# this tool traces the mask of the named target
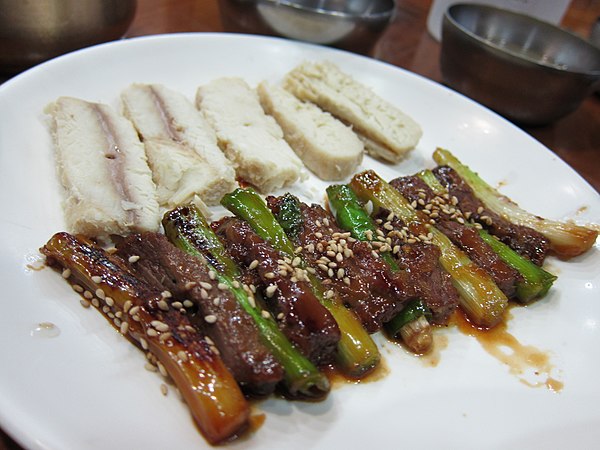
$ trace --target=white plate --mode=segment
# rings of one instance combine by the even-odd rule
[[[215,34],[160,36],[122,41],[80,51],[43,64],[0,86],[0,199],[4,212],[0,220],[2,292],[0,315],[0,424],[26,447],[43,449],[174,448],[181,450],[208,447],[194,426],[184,404],[171,392],[166,398],[160,394],[160,377],[143,369],[144,356],[115,332],[97,312],[81,308],[77,297],[57,274],[48,269],[37,271],[30,267],[38,258],[37,250],[53,233],[64,229],[51,143],[43,112],[44,105],[62,94],[118,105],[118,93],[131,82],[163,83],[192,97],[197,86],[221,75],[243,76],[252,85],[265,78],[275,81],[302,60],[328,58],[414,117],[424,128],[423,140],[408,160],[396,166],[385,166],[367,158],[364,164],[388,178],[434,166],[430,156],[436,146],[446,147],[527,209],[551,218],[600,223],[600,200],[598,194],[550,151],[512,125],[487,110],[441,86],[397,68],[348,53],[271,38]],[[234,448],[367,448],[375,444],[383,448],[554,448],[564,445],[592,448],[600,439],[600,391],[598,387],[600,332],[600,254],[597,244],[588,254],[566,263],[550,257],[548,265],[560,277],[549,295],[531,307],[514,310],[508,329],[522,344],[533,346],[548,354],[554,369],[550,375],[565,384],[561,392],[526,386],[518,375],[484,351],[478,341],[451,328],[437,332],[448,341],[435,368],[390,343],[380,342],[389,373],[379,381],[335,388],[323,403],[288,402],[271,398],[256,407],[266,413],[266,423],[253,435],[230,446]],[[325,184],[312,180],[298,189],[306,200],[322,201]],[[56,324],[61,334],[50,339],[32,332],[41,321]],[[536,381],[543,383],[548,374],[543,372]]]

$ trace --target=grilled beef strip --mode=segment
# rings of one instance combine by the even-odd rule
[[[338,227],[334,217],[320,205],[300,203],[300,208],[302,221],[299,227],[298,240],[294,243],[302,248],[302,254],[310,267],[314,268],[318,277],[322,280],[323,284],[337,293],[345,305],[354,311],[370,334],[380,330],[383,324],[393,318],[403,307],[408,298],[395,282],[388,266],[381,258],[374,255],[370,244],[353,239],[349,233]],[[270,208],[277,216],[281,207],[282,197],[278,198],[271,196],[266,199]]]
[[[476,221],[501,241],[523,256],[540,266],[543,264],[545,258],[549,251],[549,241],[538,232],[528,227],[514,224],[505,219],[501,216],[487,209],[468,185],[453,169],[447,166],[438,166],[433,171],[434,175],[448,190],[451,197],[456,197],[458,206],[464,215]]]
[[[520,278],[519,273],[503,261],[479,235],[476,229],[464,224],[465,220],[461,211],[456,209],[449,199],[436,195],[423,180],[416,176],[406,176],[394,179],[389,183],[395,188],[417,208],[428,213],[428,216],[436,222],[436,227],[448,237],[451,241],[465,252],[473,262],[490,274],[498,286],[508,298],[514,298],[516,291],[516,285]]]
[[[322,305],[314,294],[305,273],[291,260],[283,255],[266,242],[244,221],[233,217],[220,220],[215,232],[223,239],[231,255],[248,276],[248,283],[253,285],[262,297],[286,337],[310,360],[317,365],[331,364],[335,359],[340,333],[337,323],[329,311]]]
[[[143,233],[129,236],[122,241],[118,248],[117,254],[127,261],[133,256],[140,259],[129,263],[131,270],[139,277],[158,289],[169,292],[172,296],[164,298],[163,308],[184,312],[192,323],[208,335],[218,349],[224,362],[245,392],[254,395],[267,395],[273,392],[276,385],[283,377],[283,369],[270,351],[261,342],[258,330],[252,318],[240,306],[231,292],[226,289],[220,289],[217,281],[209,273],[209,268],[197,258],[188,254],[171,244],[164,235],[156,233]]]

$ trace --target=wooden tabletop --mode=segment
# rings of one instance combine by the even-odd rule
[[[431,0],[398,0],[398,11],[392,23],[371,53],[374,58],[399,66],[438,82],[442,80],[438,62],[440,45],[427,31],[426,22]],[[566,117],[550,125],[534,128],[522,128],[554,152],[574,169],[600,193],[600,95],[592,95],[584,101],[580,108]],[[126,37],[178,32],[217,32],[226,31],[221,20],[217,0],[139,0],[136,16]],[[600,0],[573,0],[561,24],[566,28],[583,36],[588,36],[592,25],[600,15]],[[14,450],[22,448],[0,429],[0,450]]]

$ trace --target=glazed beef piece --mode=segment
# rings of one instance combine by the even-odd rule
[[[318,277],[322,280],[323,284],[336,292],[345,305],[354,311],[368,332],[372,333],[380,330],[383,324],[391,319],[404,307],[404,303],[408,298],[395,282],[386,263],[374,253],[371,244],[353,239],[350,234],[338,227],[333,216],[320,205],[300,203],[301,221],[298,225],[298,235],[295,244],[302,248],[301,252],[310,267],[314,268]],[[281,207],[282,198],[268,197],[267,202],[273,213],[277,216]]]
[[[420,298],[432,313],[431,323],[442,325],[447,325],[450,315],[457,309],[459,297],[457,289],[452,285],[450,275],[441,268],[439,261],[440,251],[436,246],[423,242],[407,243],[400,241],[393,241],[393,247],[399,246],[396,256],[401,270],[396,273],[396,282],[401,285],[407,294],[415,298]]]
[[[283,376],[283,369],[270,351],[263,345],[257,328],[252,318],[243,310],[229,290],[221,289],[206,265],[197,258],[189,255],[171,244],[164,235],[156,233],[144,233],[125,238],[118,248],[117,254],[129,263],[131,270],[139,277],[155,288],[165,291],[163,308],[178,311],[186,315],[190,321],[208,336],[219,350],[222,359],[240,385],[246,392],[256,395],[265,395],[271,393]]]
[[[335,359],[340,333],[337,323],[331,314],[319,301],[313,293],[305,272],[299,267],[297,262],[284,256],[254,232],[246,222],[237,218],[231,217],[221,221],[216,228],[216,232],[226,244],[230,254],[245,271],[252,289],[260,293],[273,317],[286,337],[307,357],[315,364],[320,365],[332,363]]]
[[[520,278],[519,272],[507,265],[480,236],[475,228],[465,225],[466,221],[461,211],[456,209],[450,199],[435,194],[422,179],[416,176],[405,176],[393,180],[389,183],[395,188],[417,208],[422,211],[427,211],[427,215],[436,222],[436,227],[448,237],[453,243],[464,251],[474,263],[486,271],[493,279],[498,286],[508,298],[514,297],[516,290],[516,284]]]
[[[511,223],[492,211],[487,210],[483,204],[476,196],[472,190],[453,169],[447,166],[441,166],[432,170],[436,177],[448,190],[451,196],[456,197],[458,206],[464,215],[478,222],[492,234],[514,250],[538,265],[542,265],[549,250],[549,242],[544,236],[529,227],[517,225]]]

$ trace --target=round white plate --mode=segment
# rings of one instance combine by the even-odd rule
[[[119,92],[133,82],[162,83],[193,98],[197,86],[219,76],[240,76],[253,85],[264,79],[275,82],[302,60],[329,59],[416,119],[423,126],[424,137],[409,158],[397,166],[386,166],[366,157],[363,166],[373,168],[387,179],[434,165],[430,155],[438,145],[447,148],[526,209],[553,219],[573,219],[581,223],[600,223],[600,196],[548,149],[497,115],[442,86],[392,66],[349,53],[272,38],[219,34],[182,34],[125,40],[79,51],[40,65],[0,86],[0,202],[4,207],[0,222],[2,290],[0,302],[0,425],[26,447],[38,449],[195,449],[209,447],[194,426],[185,405],[171,392],[166,398],[160,392],[161,377],[144,369],[144,356],[117,333],[95,310],[81,308],[78,297],[60,277],[50,269],[34,270],[39,261],[38,248],[64,226],[52,147],[43,108],[59,96],[68,95],[118,106]],[[530,307],[513,309],[508,331],[524,345],[532,345],[549,356],[553,369],[550,374],[516,374],[485,351],[477,340],[450,328],[437,331],[442,338],[439,363],[432,365],[379,338],[388,374],[377,381],[338,387],[321,403],[289,402],[272,398],[257,405],[256,412],[267,414],[265,424],[247,438],[229,445],[233,448],[313,449],[352,448],[461,448],[465,449],[591,447],[600,442],[600,390],[598,386],[600,334],[600,255],[598,243],[588,254],[567,262],[549,258],[548,267],[560,277],[547,297]],[[325,184],[313,178],[293,189],[307,201],[323,202]],[[43,321],[56,325],[56,337],[34,331]],[[549,376],[565,385],[559,392],[545,388],[544,381]],[[522,380],[528,377],[542,387],[529,387]]]

